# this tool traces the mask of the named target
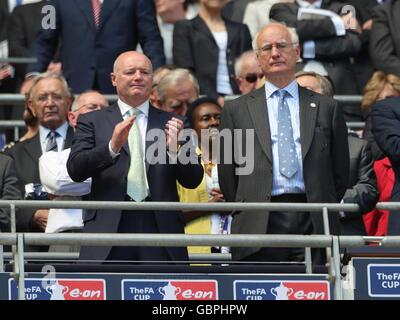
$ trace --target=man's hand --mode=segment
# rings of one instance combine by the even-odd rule
[[[170,153],[177,153],[178,151],[178,145],[179,135],[183,128],[183,121],[177,118],[174,117],[168,121],[165,127],[166,139],[167,148]]]
[[[4,66],[0,68],[0,80],[3,80],[11,76],[11,72],[10,67],[9,65],[4,65]]]
[[[111,148],[113,152],[118,153],[119,153],[123,145],[124,145],[128,138],[129,132],[136,119],[136,116],[132,116],[119,123],[115,126],[113,134],[111,140]]]
[[[47,224],[48,217],[49,213],[49,210],[47,209],[38,209],[34,214],[32,218],[32,221],[40,230],[45,231]]]
[[[225,201],[224,198],[224,197],[220,189],[218,188],[212,188],[210,192],[210,196],[213,197],[207,202],[221,202]]]
[[[156,0],[156,7],[157,15],[159,15],[164,23],[171,23],[173,24],[178,21],[181,20],[185,19],[186,15],[185,14],[184,5],[183,7],[184,0]]]
[[[373,21],[374,20],[370,19],[368,20],[363,24],[362,29],[365,30],[370,30],[372,29]]]
[[[341,17],[342,20],[344,24],[346,30],[350,30],[360,33],[362,32],[361,28],[358,22],[354,16],[353,15],[351,11],[349,11],[346,15],[342,16]]]

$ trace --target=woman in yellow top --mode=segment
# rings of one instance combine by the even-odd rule
[[[222,108],[215,99],[207,97],[202,97],[193,102],[189,108],[187,116],[192,128],[196,134],[194,139],[197,146],[197,152],[201,156],[204,169],[204,176],[200,185],[195,189],[188,189],[184,188],[178,184],[178,192],[181,202],[217,202],[224,201],[223,196],[219,188],[217,167],[215,159],[216,150],[213,150],[213,142],[218,136],[218,130]],[[204,212],[185,212],[184,216],[186,223],[185,233],[190,234],[222,234],[229,233],[231,217],[227,215],[202,211]],[[204,247],[188,247],[189,253],[207,253],[220,251],[216,248]],[[228,248],[221,248],[221,252],[226,252]]]

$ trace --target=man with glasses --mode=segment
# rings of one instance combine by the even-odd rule
[[[238,85],[239,89],[242,94],[246,94],[254,90],[259,87],[261,83],[261,79],[263,79],[264,75],[258,63],[255,51],[246,51],[236,60],[235,67],[236,81]]]
[[[337,203],[342,199],[348,183],[349,157],[346,127],[342,113],[335,100],[298,86],[295,77],[295,66],[300,54],[299,41],[294,30],[278,23],[270,23],[263,28],[254,39],[253,46],[256,52],[258,61],[267,81],[263,87],[226,103],[221,116],[220,130],[227,129],[236,134],[242,130],[243,138],[252,129],[255,137],[250,146],[248,141],[221,139],[220,145],[221,161],[218,167],[220,188],[227,202],[235,201],[240,202],[327,203]],[[231,230],[233,234],[324,234],[324,226],[321,214],[311,214],[307,212],[253,212],[245,210],[234,214]],[[234,248],[232,252],[233,260],[262,261],[304,261],[304,248]],[[252,154],[246,154],[246,158],[252,157],[256,160],[252,172],[239,175],[240,164],[236,160],[238,155],[242,155],[242,150],[251,150]],[[329,214],[329,232],[337,234],[339,230],[339,214]],[[316,249],[313,253],[313,264],[324,263],[323,251]],[[229,154],[224,154],[225,150],[230,150]],[[229,155],[237,156],[230,160]]]

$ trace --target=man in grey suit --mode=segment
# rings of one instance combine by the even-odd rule
[[[249,202],[284,202],[335,203],[341,200],[348,184],[349,159],[347,131],[342,112],[334,100],[298,86],[295,80],[295,64],[300,55],[299,40],[294,30],[278,23],[270,23],[263,28],[255,38],[253,46],[257,53],[257,58],[267,80],[265,86],[235,100],[227,102],[222,113],[220,130],[254,130],[254,145],[248,146],[246,141],[234,141],[230,146],[226,140],[221,140],[220,148],[221,160],[218,168],[220,185],[226,201]],[[305,212],[295,214],[286,212],[256,212],[245,211],[234,213],[231,233],[237,234],[324,234],[322,215]],[[233,260],[266,261],[304,261],[304,248],[255,248],[232,248]],[[230,163],[223,151],[231,149],[233,155],[240,154],[239,144],[242,150],[252,149],[255,164],[252,173],[238,175],[241,165],[234,161]],[[330,233],[339,233],[339,214],[329,214]],[[324,262],[321,250],[314,250],[313,264],[319,264]]]

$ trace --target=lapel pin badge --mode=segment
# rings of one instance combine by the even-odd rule
[[[312,102],[311,104],[310,102],[310,107],[315,108],[316,106],[316,104]]]

